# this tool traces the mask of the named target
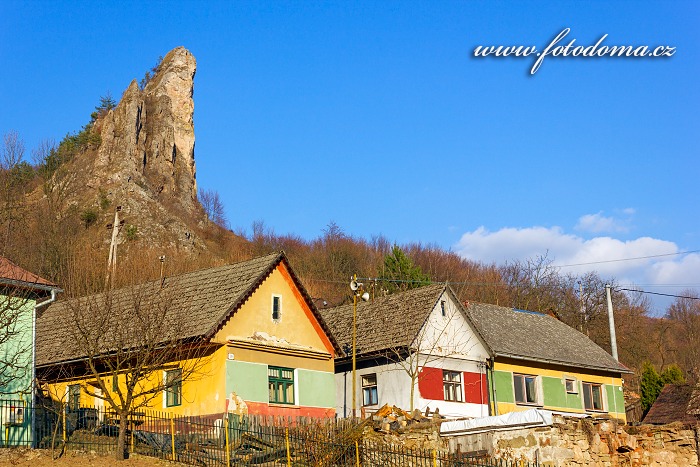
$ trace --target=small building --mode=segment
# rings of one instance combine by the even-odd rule
[[[34,335],[37,309],[55,298],[57,293],[61,292],[58,286],[18,266],[4,257],[0,257],[0,321],[2,325],[0,332],[0,422],[4,428],[0,434],[2,445],[31,445],[33,441],[31,414],[25,409],[32,404],[34,391],[34,362],[35,356]]]
[[[492,305],[474,303],[466,305],[466,313],[485,342],[491,355],[489,375],[490,413],[497,415],[534,408],[539,408],[564,413],[599,415],[607,415],[625,421],[625,404],[622,385],[622,375],[632,372],[586,336],[555,318],[547,315]]]
[[[144,407],[175,415],[219,416],[226,412],[290,416],[333,417],[335,409],[334,358],[339,349],[305,289],[292,269],[285,254],[281,252],[239,263],[187,273],[144,284],[141,289],[153,295],[169,291],[163,322],[168,323],[174,335],[168,338],[181,342],[182,351],[193,346],[206,346],[206,360],[198,377],[189,379],[181,375],[186,360],[175,351],[170,361],[152,370],[156,381],[176,381],[153,396]],[[71,336],[75,326],[70,301],[62,301],[50,306],[37,324],[37,369],[51,396],[63,399],[73,406],[104,406],[104,389],[113,395],[124,387],[127,374],[103,375],[112,383],[97,386],[93,372],[88,370],[85,348],[76,347]],[[127,313],[133,301],[128,288],[113,291],[110,300],[117,314]],[[136,324],[125,323],[126,332],[141,332]],[[117,358],[112,355],[104,355],[104,359]]]
[[[661,392],[643,419],[643,423],[658,425],[679,422],[694,425],[700,423],[700,385],[686,384],[669,384],[664,386]]]
[[[462,306],[449,286],[441,285],[430,285],[391,295],[373,298],[366,302],[358,301],[356,309],[356,377],[353,386],[352,355],[354,304],[349,304],[321,310],[323,316],[344,352],[343,357],[335,358],[337,415],[341,417],[353,416],[353,392],[357,415],[375,411],[384,404],[395,405],[405,410],[413,409],[437,411],[444,415],[458,417],[475,417],[488,415],[488,402],[486,366],[489,354],[482,340],[469,323]]]

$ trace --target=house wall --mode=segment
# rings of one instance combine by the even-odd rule
[[[229,320],[222,327],[214,337],[215,342],[225,343],[233,338],[249,338],[256,333],[264,333],[279,340],[284,339],[289,343],[334,355],[332,344],[321,328],[317,320],[294,284],[286,267],[281,263],[262,283],[258,288]],[[279,320],[273,320],[272,315],[273,296],[279,296],[281,300],[281,314]]]
[[[35,305],[35,299],[27,297],[9,297],[5,295],[0,295],[0,310],[9,323],[1,332],[6,333],[14,332],[18,334],[9,337],[8,341],[0,345],[0,360],[7,362],[13,362],[16,368],[3,367],[1,379],[7,383],[0,387],[0,424],[2,428],[0,435],[0,444],[4,446],[25,445],[31,443],[32,430],[30,412],[23,409],[28,404],[32,402],[31,391],[33,351],[32,319]]]
[[[225,389],[228,398],[232,400],[237,396],[245,401],[248,413],[268,415],[326,417],[334,417],[335,397],[333,362],[330,358],[324,360],[239,348],[228,346],[228,353],[234,356],[225,362],[226,374]],[[294,404],[280,404],[270,403],[268,384],[268,370],[270,366],[294,369]]]
[[[377,360],[375,364],[365,361],[359,365],[355,387],[358,411],[362,406],[363,399],[362,386],[362,375],[377,374],[378,405],[365,407],[365,411],[373,411],[385,404],[395,405],[405,410],[416,409],[424,411],[428,408],[432,411],[438,409],[442,415],[459,417],[488,415],[486,377],[483,364],[489,356],[485,347],[448,293],[443,293],[429,314],[423,327],[417,335],[413,348],[417,351],[406,358],[398,359],[389,350],[384,360]],[[336,410],[339,416],[352,416],[352,373],[348,371],[336,374]],[[442,370],[460,371],[462,377],[461,386],[462,402],[444,401]],[[411,401],[411,388],[414,384],[413,405]]]
[[[533,363],[497,362],[494,365],[492,385],[495,395],[495,403],[492,408],[498,415],[514,411],[528,410],[534,406],[530,404],[518,404],[515,400],[513,374],[531,375],[536,376],[537,406],[549,410],[572,413],[587,413],[584,407],[582,387],[583,382],[595,383],[603,385],[603,396],[604,412],[587,411],[592,414],[605,413],[624,421],[626,420],[621,375],[604,374],[583,369],[563,368],[559,366]],[[565,379],[573,379],[575,383],[575,393],[567,393],[565,386]]]

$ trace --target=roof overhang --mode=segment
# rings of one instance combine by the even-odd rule
[[[568,362],[550,359],[526,356],[504,353],[496,353],[494,358],[505,358],[524,361],[558,365],[574,368],[583,368],[598,371],[612,373],[619,373],[632,374],[633,372],[622,365],[618,368],[614,368]]]

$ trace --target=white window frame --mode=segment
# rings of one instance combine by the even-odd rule
[[[464,402],[464,396],[463,377],[462,372],[458,371],[442,369],[443,381],[443,400],[447,402]],[[447,388],[448,386],[454,388],[450,391],[455,395],[455,399],[448,399],[447,396],[448,392]],[[452,380],[449,376],[452,375],[457,375],[459,381]]]
[[[377,373],[370,373],[361,375],[362,401],[362,406],[373,406],[378,405],[379,401],[378,394],[378,384]],[[375,378],[374,379],[374,384],[366,383],[366,379],[371,377]],[[365,391],[369,396],[369,403],[364,403],[366,402]],[[372,402],[372,394],[374,394],[375,398],[375,402]],[[374,393],[372,393],[372,387],[374,389]]]
[[[606,395],[605,391],[606,389],[604,384],[587,381],[582,381],[581,384],[582,393],[581,394],[581,399],[584,410],[588,412],[607,412],[606,401]],[[587,390],[586,386],[588,386],[589,393],[592,406],[594,406],[593,399],[593,386],[600,387],[600,402],[601,408],[597,409],[592,407],[591,408],[586,407],[586,394]]]
[[[567,394],[579,394],[579,387],[577,379],[569,377],[565,377],[564,380],[565,390]],[[571,388],[569,388],[569,383],[571,386]]]
[[[513,392],[514,400],[517,405],[541,406],[540,399],[540,379],[537,375],[518,373],[513,373],[512,377],[513,385]],[[534,381],[534,401],[527,401],[529,400],[521,401],[517,401],[516,381],[515,377],[521,377],[523,384],[522,388],[522,392],[527,400],[527,383],[526,385],[527,378],[532,378]]]
[[[270,313],[271,318],[274,323],[279,323],[281,320],[283,307],[282,304],[282,295],[278,294],[272,294],[271,299],[271,315]],[[277,314],[279,315],[275,319],[275,298],[279,299],[278,300],[278,309]]]

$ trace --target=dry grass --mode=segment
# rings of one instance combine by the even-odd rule
[[[99,454],[92,452],[75,451],[64,454],[60,459],[52,460],[51,450],[36,450],[21,448],[14,449],[0,449],[0,467],[21,466],[52,467],[59,467],[80,465],[82,467],[108,467],[112,466],[125,467],[146,467],[181,466],[181,464],[149,457],[135,455],[131,458],[120,462],[116,461],[113,454]]]

